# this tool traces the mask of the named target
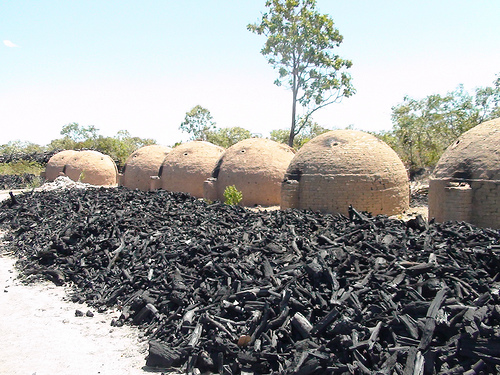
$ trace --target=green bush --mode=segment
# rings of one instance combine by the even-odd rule
[[[233,185],[231,186],[227,186],[224,191],[225,204],[232,205],[238,205],[241,201],[243,197],[242,192],[236,189],[237,188]]]

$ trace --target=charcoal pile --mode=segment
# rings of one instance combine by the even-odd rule
[[[428,206],[428,195],[429,185],[428,181],[424,183],[419,181],[410,181],[410,207],[424,206]]]
[[[218,203],[208,204],[184,194],[133,191],[124,189],[89,188],[33,192],[11,197],[0,205],[0,224],[10,229],[7,246],[20,257],[18,264],[25,275],[46,277],[58,284],[74,284],[73,300],[86,302],[101,311],[111,306],[120,306],[122,313],[113,325],[133,324],[139,326],[151,340],[146,366],[180,369],[183,373],[256,374],[495,374],[500,373],[500,231],[476,228],[466,223],[428,224],[420,217],[405,222],[381,216],[372,217],[351,207],[349,217],[328,215],[298,210],[255,212]]]
[[[31,152],[27,153],[21,152],[16,153],[0,154],[0,163],[10,163],[22,161],[36,162],[37,163],[43,165],[47,164],[48,160],[55,154],[62,150],[50,150],[52,151],[35,152]]]
[[[24,173],[25,174],[13,175],[0,175],[0,190],[22,189],[40,185],[43,184],[43,178],[34,174]]]

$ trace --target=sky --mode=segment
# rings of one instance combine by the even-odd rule
[[[247,24],[258,22],[266,9],[264,0],[0,0],[0,145],[17,140],[44,145],[59,137],[63,125],[75,122],[83,126],[94,125],[103,136],[114,136],[122,129],[134,136],[153,139],[166,146],[189,139],[189,135],[178,130],[187,112],[197,104],[209,109],[218,127],[240,126],[264,137],[272,130],[289,128],[291,117],[291,91],[273,84],[278,74],[260,53],[266,37],[251,33],[246,28]],[[317,11],[330,15],[344,39],[336,53],[353,62],[350,72],[357,94],[319,110],[312,119],[328,129],[351,127],[367,131],[391,130],[391,108],[402,102],[405,96],[420,99],[432,94],[445,94],[463,84],[470,93],[477,87],[491,86],[500,69],[500,0],[317,0]]]

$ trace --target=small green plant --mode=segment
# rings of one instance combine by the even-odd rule
[[[77,181],[82,182],[85,180],[86,176],[85,171],[83,171],[80,173],[79,180]]]
[[[225,204],[232,205],[238,205],[241,201],[243,197],[242,192],[238,190],[235,186],[236,185],[230,185],[232,186],[227,186],[224,191]]]

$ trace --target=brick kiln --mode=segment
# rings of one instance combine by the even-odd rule
[[[203,184],[206,179],[209,178],[219,158],[225,149],[208,142],[198,141],[192,141],[175,147],[165,158],[160,169],[159,178],[151,180],[151,189],[156,189],[161,188],[168,191],[188,193],[199,198],[203,197]]]
[[[360,131],[348,130],[334,130],[321,135],[306,143],[295,156],[287,169],[281,192],[281,209],[296,208],[317,210],[323,212],[348,214],[348,208],[350,204],[358,210],[367,211],[373,214],[399,214],[409,208],[409,184],[406,170],[398,156],[388,145],[371,135]]]
[[[65,175],[74,181],[78,181],[94,185],[113,186],[117,184],[117,180],[118,174],[116,165],[110,156],[94,151],[87,150],[83,151],[66,150],[56,154],[49,160],[46,167],[45,177],[49,182],[60,176]]]
[[[166,156],[172,149],[169,147],[157,145],[148,145],[140,148],[131,154],[127,160],[124,166],[122,175],[120,177],[120,185],[124,186],[131,189],[138,189],[144,191],[150,191],[151,177],[159,175],[159,171]]]
[[[451,220],[464,221],[483,227],[500,228],[500,118],[483,123],[462,134],[443,154],[435,168],[429,183],[429,218],[434,218],[439,222]]]
[[[64,170],[66,165],[70,161],[73,156],[75,156],[78,151],[72,150],[64,150],[53,155],[47,162],[45,171],[43,177],[49,181],[54,181],[58,177],[64,174]]]
[[[241,202],[242,206],[252,206],[256,205],[271,206],[280,204],[280,185],[287,167],[294,155],[294,151],[289,147],[271,140],[259,138],[252,138],[241,141],[227,149],[225,153],[221,156],[212,174],[212,178],[206,181],[204,187],[205,199],[224,201],[224,191],[227,186],[233,185],[242,192],[243,198]]]

